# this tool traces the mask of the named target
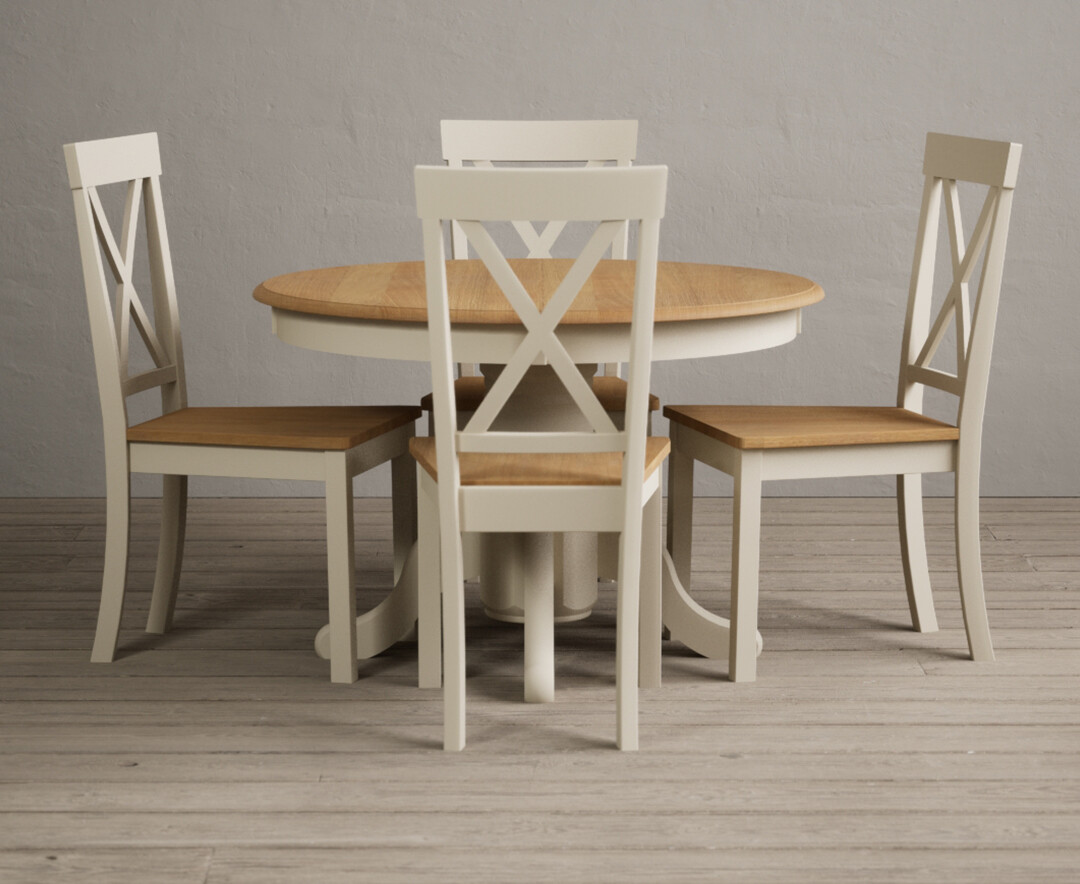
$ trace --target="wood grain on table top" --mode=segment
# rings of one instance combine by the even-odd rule
[[[287,274],[264,281],[253,291],[256,300],[273,307],[298,312],[346,318],[411,322],[427,322],[423,262],[416,261],[326,268]],[[660,261],[658,265],[656,322],[721,318],[780,312],[814,304],[825,296],[820,286],[804,278],[782,272],[718,265]],[[502,325],[519,323],[518,318],[480,260],[457,260],[446,263],[452,322]],[[630,322],[634,261],[601,260],[562,321],[568,324],[626,323]],[[573,262],[567,259],[510,259],[511,266],[538,306],[544,307]]]

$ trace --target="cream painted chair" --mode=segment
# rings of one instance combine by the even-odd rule
[[[637,120],[535,121],[500,120],[442,120],[441,135],[443,158],[449,168],[475,167],[492,169],[496,162],[506,164],[583,164],[587,168],[603,167],[610,162],[617,167],[629,167],[636,157],[638,126]],[[565,220],[549,221],[540,232],[529,220],[513,220],[512,224],[529,258],[551,258],[551,250],[567,225]],[[594,392],[610,414],[621,414],[625,411],[626,381],[618,376],[618,364],[608,364],[593,379]],[[485,381],[473,364],[465,363],[458,366],[460,376],[455,384],[458,411],[463,414],[473,411],[484,396]],[[451,224],[451,253],[454,259],[469,258],[468,240],[459,224]],[[610,252],[612,259],[626,259],[628,251],[628,226],[612,241]],[[432,407],[431,393],[421,400],[421,407],[430,414]],[[650,412],[659,410],[659,399],[650,395]]]
[[[184,540],[188,475],[314,480],[325,482],[326,494],[332,681],[348,683],[357,680],[352,477],[387,461],[393,463],[396,577],[400,573],[415,536],[415,471],[406,449],[421,410],[413,406],[329,407],[189,408],[174,280],[160,189],[160,156],[156,133],[64,145],[74,202],[103,420],[107,490],[107,530],[102,595],[91,659],[96,662],[112,662],[116,652],[127,578],[131,472],[163,474],[161,537],[147,632],[161,634],[170,628],[177,593]],[[145,223],[154,314],[152,321],[135,289],[133,280],[140,201],[145,205]],[[163,415],[128,427],[128,396],[160,387]],[[109,226],[97,188],[122,182],[126,187],[121,235],[118,240]],[[135,374],[128,373],[132,323],[148,350],[154,367]],[[116,284],[115,305],[111,304],[106,263]]]
[[[914,629],[926,633],[937,630],[925,550],[921,473],[954,472],[957,569],[969,650],[974,661],[994,659],[983,590],[979,530],[979,480],[983,415],[1011,207],[1022,145],[929,133],[924,160],[925,184],[902,348],[897,408],[787,406],[667,406],[663,414],[669,418],[672,449],[669,477],[668,562],[684,585],[689,587],[694,463],[700,461],[735,477],[734,496],[729,674],[734,681],[752,681],[756,676],[760,503],[763,480],[896,474],[902,560]],[[931,321],[941,201],[945,201],[952,281],[937,316]],[[987,187],[981,214],[966,245],[961,223],[958,181]],[[940,389],[958,398],[957,422],[951,425],[922,415],[925,387]],[[955,328],[957,364],[955,374],[930,366],[951,323]],[[982,272],[974,305],[970,302],[969,283],[981,259]]]
[[[438,628],[441,591],[446,750],[461,750],[465,743],[465,655],[462,532],[604,531],[620,533],[616,643],[616,743],[623,749],[636,749],[640,600],[643,682],[658,681],[660,646],[659,597],[660,467],[669,447],[666,439],[647,439],[646,431],[659,223],[665,203],[667,167],[619,169],[458,169],[418,167],[416,171],[417,212],[422,220],[432,361],[435,436],[413,439],[410,448],[418,463],[420,544],[419,632],[422,646]],[[639,223],[626,419],[621,430],[613,422],[560,340],[558,322],[612,241],[625,235],[625,218]],[[446,282],[443,221],[457,221],[528,332],[464,428],[458,431],[452,343]],[[599,221],[589,241],[542,311],[538,310],[482,222],[519,219]],[[547,360],[592,429],[585,431],[491,432],[492,423],[535,360]],[[551,584],[539,581],[525,599],[525,641],[547,640],[552,614]],[[642,574],[641,560],[654,546],[651,573]]]
[[[449,168],[490,168],[508,165],[582,165],[586,168],[631,166],[636,156],[638,129],[637,120],[586,120],[564,121],[502,120],[442,120],[441,139],[443,158]],[[595,576],[614,580],[617,567],[617,545],[611,536],[559,533],[555,538],[554,553],[561,598],[572,598],[575,606],[590,607],[597,594]],[[549,221],[539,230],[529,219],[511,221],[526,258],[547,258],[568,224],[564,219]],[[617,424],[624,419],[627,386],[616,363],[609,363],[592,378],[593,391]],[[483,399],[486,381],[474,363],[460,363],[454,389],[459,419],[465,421]],[[465,573],[469,578],[479,576],[486,585],[500,566],[485,558],[480,535],[472,534],[465,537]],[[456,260],[469,258],[469,243],[459,223],[451,223],[451,254]],[[613,238],[609,253],[612,259],[627,259],[629,226],[624,225],[621,234]],[[431,393],[421,398],[421,406],[429,417],[429,434],[434,432]],[[649,430],[652,413],[660,410],[659,398],[649,394]]]

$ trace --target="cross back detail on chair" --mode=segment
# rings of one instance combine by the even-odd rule
[[[513,164],[538,163],[583,163],[585,168],[603,167],[609,162],[618,167],[629,167],[636,157],[638,126],[637,120],[585,120],[563,121],[497,120],[442,120],[441,135],[443,157],[449,168],[465,168],[467,163],[477,168],[495,168],[495,162]],[[551,258],[551,250],[566,227],[566,220],[548,220],[543,229],[538,231],[531,220],[509,219],[531,258]],[[451,254],[456,259],[466,259],[469,255],[468,238],[460,225],[454,220],[451,224]],[[627,258],[629,225],[623,223],[620,236],[613,237],[610,254],[613,259]],[[459,367],[462,376],[476,375],[476,367],[465,363]],[[604,375],[618,375],[617,364],[604,365]]]
[[[557,326],[615,237],[619,235],[625,223],[618,221],[600,222],[585,247],[544,307],[538,308],[481,221],[459,221],[466,236],[517,314],[527,334],[458,437],[460,451],[500,450],[543,451],[561,442],[598,446],[594,450],[623,450],[623,438],[591,387],[579,371],[557,335]],[[538,358],[550,365],[592,429],[592,433],[543,433],[537,449],[520,433],[494,434],[489,430],[528,369]]]
[[[163,406],[167,412],[186,406],[185,377],[174,282],[163,211],[160,184],[161,165],[156,132],[64,146],[74,200],[99,385],[106,418],[120,418],[126,428],[126,398],[136,393],[161,386]],[[133,281],[138,223],[141,203],[145,206],[146,239],[149,257],[154,322],[150,318]],[[119,239],[108,222],[97,188],[114,184],[127,184]],[[131,375],[129,363],[132,323],[154,363],[154,368]],[[107,264],[115,286],[115,298],[111,297],[105,271]]]
[[[619,167],[630,166],[636,154],[637,120],[527,121],[505,121],[445,120],[441,122],[443,154],[449,168],[463,168],[467,162],[478,168],[495,168],[495,163],[583,163],[585,168],[603,167],[610,162]],[[552,248],[566,226],[567,220],[525,219],[509,219],[528,251],[527,258],[550,258]],[[451,239],[452,253],[455,258],[468,258],[468,237],[460,226],[453,222]],[[612,237],[612,258],[626,259],[628,249],[627,225],[622,224],[621,236]],[[537,220],[547,220],[540,231],[532,223]]]
[[[627,434],[645,436],[648,379],[635,366],[649,363],[655,284],[655,259],[666,175],[665,167],[638,167],[634,169],[451,169],[419,166],[416,173],[419,213],[423,221],[431,334],[439,336],[442,377],[434,377],[437,426],[457,427],[452,379],[442,220],[456,220],[525,327],[525,335],[463,430],[456,434],[456,448],[462,452],[492,452],[515,453],[627,451]],[[639,221],[638,243],[639,259],[631,333],[631,371],[625,431],[618,430],[558,336],[557,326],[604,254],[624,228],[627,218]],[[538,307],[481,221],[506,220],[514,213],[525,213],[535,220],[546,220],[553,212],[568,212],[570,221],[598,221],[596,229],[546,304]],[[549,364],[589,424],[592,431],[490,432],[491,426],[530,367],[535,364]],[[439,416],[440,401],[451,413]]]
[[[972,419],[979,425],[986,389],[1013,193],[1022,145],[930,133],[927,137],[924,165],[925,183],[902,352],[898,405],[920,412],[924,388],[930,386],[960,397],[959,424]],[[945,205],[952,277],[942,305],[931,323],[933,290],[942,201]],[[988,190],[971,236],[965,242],[960,207],[958,181],[984,185]],[[951,325],[954,330],[956,345],[956,374],[930,367]],[[973,304],[970,293],[970,282],[981,258],[983,267]]]

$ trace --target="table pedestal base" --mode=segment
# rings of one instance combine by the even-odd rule
[[[677,640],[704,657],[715,659],[728,658],[730,642],[730,621],[708,611],[691,598],[678,576],[669,551],[665,549],[663,553],[662,586],[662,605],[664,626],[669,630],[671,639]],[[757,652],[759,656],[764,646],[761,633],[756,632]]]
[[[524,694],[526,702],[551,702],[554,698],[554,624],[588,618],[597,599],[597,577],[614,579],[617,571],[618,535],[579,533],[557,534],[506,533],[463,536],[467,575],[480,575],[482,600],[488,617],[525,626]],[[703,656],[720,659],[728,657],[730,622],[707,611],[691,598],[677,575],[669,552],[663,551],[663,621],[672,637]],[[417,617],[417,550],[414,544],[388,597],[356,620],[357,658],[368,660],[411,633]],[[498,428],[527,429],[554,425],[574,426],[575,406],[549,367],[535,367],[529,370],[527,396],[511,400],[496,424]],[[325,660],[330,658],[329,624],[316,634],[316,653]],[[484,366],[489,385],[494,382],[502,366]],[[596,366],[582,366],[582,374],[589,379]],[[757,635],[758,654],[762,647],[761,634]]]
[[[481,535],[479,569],[482,602],[487,616],[500,621],[520,624],[525,622],[524,601],[527,585],[536,582],[551,582],[554,590],[553,615],[555,623],[571,622],[587,618],[596,602],[597,546],[596,535],[583,533],[551,534],[513,534]]]
[[[409,552],[398,579],[388,596],[374,608],[356,618],[357,658],[361,660],[374,657],[404,638],[412,631],[417,619],[418,577],[418,549],[415,542]],[[326,624],[318,631],[315,641],[315,652],[321,659],[330,659],[330,625]]]
[[[669,551],[663,553],[662,589],[663,597],[663,621],[672,637],[707,658],[722,659],[729,655],[730,621],[704,609],[690,596],[678,577]],[[373,609],[358,617],[356,622],[358,659],[367,659],[377,655],[405,637],[413,629],[416,619],[417,581],[417,550],[415,545],[411,550],[397,582],[387,598]],[[526,696],[547,696],[548,690],[540,685],[549,683],[547,673],[553,671],[547,662],[551,657],[545,635],[536,635],[533,642],[526,640],[526,646],[533,645],[535,658],[526,662]],[[323,659],[330,659],[330,631],[327,625],[318,631],[315,642],[316,653]],[[762,636],[757,633],[757,649],[759,655],[763,647]],[[554,586],[554,582],[537,581],[534,586]],[[540,604],[544,604],[542,591],[533,594],[541,597]],[[540,626],[545,618],[533,617]],[[546,555],[544,561],[553,562],[552,555]],[[585,611],[578,619],[590,613]],[[525,537],[534,535],[511,535]]]

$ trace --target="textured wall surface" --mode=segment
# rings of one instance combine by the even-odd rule
[[[181,306],[192,405],[415,401],[428,387],[426,365],[338,357],[290,348],[271,335],[269,311],[250,297],[258,281],[286,271],[324,265],[420,258],[420,234],[412,200],[412,165],[438,161],[440,118],[639,118],[639,161],[667,163],[672,174],[661,258],[764,266],[796,272],[822,283],[827,300],[805,312],[801,338],[769,352],[654,367],[654,390],[665,402],[736,401],[891,404],[921,186],[921,154],[927,130],[1024,142],[985,427],[983,492],[990,495],[1080,495],[1075,439],[1080,436],[1078,208],[1080,204],[1080,3],[997,0],[866,2],[696,2],[458,0],[454,2],[287,2],[283,0],[33,0],[0,0],[0,300],[0,496],[100,495],[104,489],[100,422],[72,209],[60,147],[64,142],[156,130],[162,140],[164,192]],[[312,493],[312,486],[200,480],[192,493]],[[885,493],[892,482],[877,479],[773,487],[787,493]],[[364,480],[363,493],[385,493],[386,480]],[[724,491],[722,481],[703,476],[700,491]],[[136,482],[136,493],[156,493],[154,479]],[[935,492],[950,488],[940,477],[927,486]]]

